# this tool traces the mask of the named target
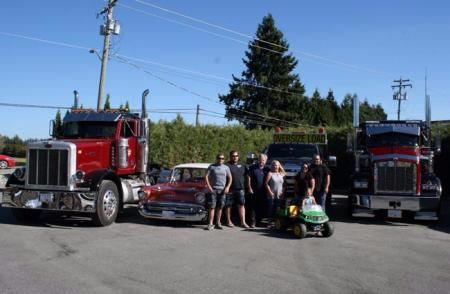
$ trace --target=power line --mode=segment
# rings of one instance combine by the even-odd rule
[[[0,106],[10,107],[31,108],[52,109],[65,109],[70,110],[73,108],[71,107],[65,106],[43,105],[30,104],[12,103],[0,102]],[[177,113],[194,114],[195,112],[193,108],[151,108],[146,110],[149,112],[154,113]],[[141,111],[141,109],[131,109],[130,112],[137,112]]]
[[[286,91],[275,88],[268,87],[254,84],[246,82],[241,82],[226,78],[210,74],[208,74],[179,67],[164,64],[152,61],[124,55],[120,54],[116,54],[112,55],[115,56],[126,59],[132,60],[138,62],[149,64],[169,69],[188,73],[206,77],[214,79],[221,80],[228,82],[233,82],[239,84],[251,86],[253,87],[267,90],[286,94],[295,95],[301,94],[298,92],[290,91]]]
[[[217,101],[210,97],[203,95],[197,93],[184,87],[172,82],[165,79],[154,74],[131,62],[125,58],[121,55],[115,55],[116,59],[120,62],[131,65],[137,69],[142,71],[158,79],[167,83],[172,86],[196,96],[203,99],[228,107],[228,108],[247,113],[253,115],[278,121],[292,125],[305,126],[305,125],[280,119],[275,118],[244,110],[233,107]]]
[[[92,49],[87,47],[71,44],[62,42],[52,41],[50,40],[33,37],[17,34],[5,32],[0,31],[0,35],[8,36],[13,37],[25,39],[55,45],[71,48],[78,49],[86,50],[88,51]]]
[[[135,2],[172,14],[181,17],[188,19],[195,22],[203,24],[208,26],[244,37],[251,40],[255,40],[265,44],[277,47],[284,50],[289,50],[288,46],[284,46],[251,36],[237,31],[196,18],[175,11],[144,1],[139,0],[135,0]],[[315,54],[299,50],[291,49],[291,51],[296,52],[304,56],[316,59],[336,65],[348,68],[354,70],[363,71],[388,77],[392,77],[392,74],[390,74],[383,72],[364,67],[359,66],[328,58]],[[222,37],[242,43],[242,41],[238,40],[218,34],[213,33],[220,37]],[[263,47],[255,46],[257,47],[271,51],[275,53],[282,53],[282,52]],[[199,30],[206,31],[206,30],[199,29]],[[187,25],[185,25],[191,27],[193,26]],[[160,17],[164,19],[166,18]],[[248,45],[252,46],[251,44]]]

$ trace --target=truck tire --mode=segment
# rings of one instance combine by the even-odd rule
[[[97,195],[96,206],[96,211],[93,220],[94,224],[98,226],[108,226],[116,220],[118,213],[120,204],[119,193],[116,185],[112,181],[108,180],[104,180],[101,184]]]
[[[41,210],[30,209],[12,208],[11,211],[12,214],[19,223],[31,223],[39,220],[40,214],[41,214]]]

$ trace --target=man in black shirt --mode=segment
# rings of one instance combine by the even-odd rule
[[[311,166],[311,173],[314,179],[315,184],[315,188],[313,193],[317,204],[321,205],[323,210],[325,211],[326,199],[327,194],[329,190],[330,180],[330,172],[326,165],[322,163],[321,158],[319,154],[315,154],[313,158],[315,160]]]
[[[267,200],[267,192],[265,186],[265,178],[267,174],[270,170],[270,168],[266,167],[267,156],[264,154],[259,154],[258,158],[258,162],[250,166],[248,170],[247,177],[247,185],[249,193],[246,202],[246,213],[248,217],[250,223],[250,227],[261,226],[261,221],[263,217],[267,214],[266,210]]]
[[[239,155],[237,151],[233,150],[230,153],[230,160],[227,164],[231,172],[232,177],[232,181],[230,189],[230,193],[227,195],[226,201],[225,212],[227,220],[227,226],[234,227],[234,225],[231,219],[231,208],[233,204],[237,204],[238,208],[240,223],[241,227],[249,228],[245,220],[245,181],[245,177],[247,173],[246,167],[238,162],[239,160]]]

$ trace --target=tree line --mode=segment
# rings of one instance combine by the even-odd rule
[[[289,45],[282,32],[276,28],[273,16],[268,13],[257,28],[256,36],[249,44],[243,60],[245,68],[240,77],[233,75],[233,82],[229,86],[229,93],[219,96],[220,101],[226,105],[226,117],[230,120],[237,120],[249,129],[262,128],[270,128],[275,124],[286,127],[290,127],[301,124],[317,126],[338,126],[349,125],[352,121],[352,100],[356,94],[347,94],[339,105],[331,88],[325,96],[316,89],[310,98],[305,93],[305,86],[301,83],[300,74],[293,72],[299,62],[289,51]],[[382,120],[388,117],[380,104],[371,105],[366,98],[360,106],[361,120]]]

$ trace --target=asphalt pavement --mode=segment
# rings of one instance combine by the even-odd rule
[[[300,240],[294,238],[292,232],[279,233],[267,228],[246,229],[226,227],[222,230],[205,231],[202,224],[145,220],[138,215],[135,207],[128,207],[115,225],[101,228],[93,227],[87,217],[45,213],[37,223],[25,225],[16,223],[9,210],[0,208],[0,293],[242,293],[447,293],[450,288],[450,226],[448,212],[440,223],[405,221],[380,221],[370,218],[350,220],[345,217],[345,196],[336,196],[333,200],[333,208],[330,214],[335,227],[335,234],[329,238],[313,236]]]

